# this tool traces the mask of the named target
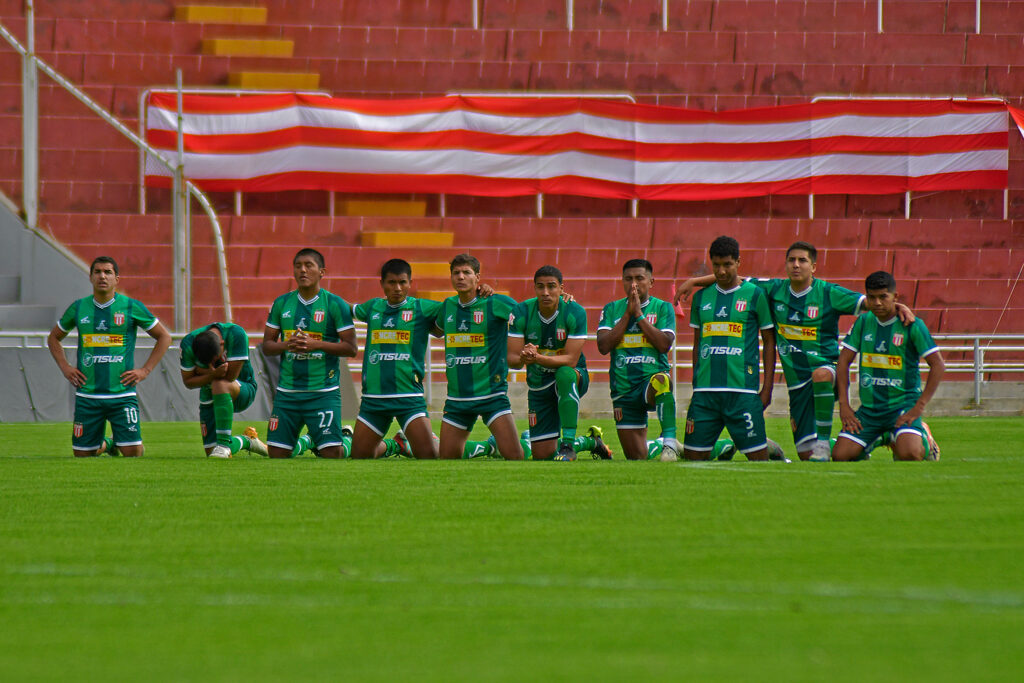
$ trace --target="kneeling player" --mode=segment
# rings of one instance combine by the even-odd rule
[[[675,339],[675,317],[670,303],[649,295],[654,281],[651,263],[643,259],[631,259],[623,265],[622,281],[626,297],[607,304],[603,310],[597,333],[598,352],[610,356],[610,389],[618,435],[626,458],[632,460],[646,460],[648,455],[646,438],[649,410],[656,409],[661,425],[664,442],[661,458],[664,462],[677,460],[675,398],[672,392],[671,370],[667,355]]]
[[[508,363],[513,368],[527,367],[529,422],[532,459],[576,460],[575,444],[580,400],[589,387],[589,375],[582,350],[587,334],[586,310],[577,303],[562,300],[563,275],[556,267],[548,265],[537,270],[534,277],[536,297],[519,303],[513,310],[509,320]]]
[[[242,327],[231,323],[219,322],[190,332],[181,342],[181,374],[184,385],[190,389],[200,388],[200,423],[204,448],[209,457],[228,458],[242,449],[266,456],[268,450],[252,428],[247,429],[244,436],[232,436],[233,413],[243,411],[254,402],[257,389],[254,373],[249,359],[248,336]]]
[[[723,427],[727,429],[737,449],[751,460],[768,460],[769,456],[763,411],[771,401],[775,360],[775,343],[774,326],[765,293],[753,283],[742,281],[738,274],[740,256],[738,241],[722,235],[713,241],[708,252],[717,284],[695,293],[691,306],[690,324],[695,333],[692,352],[693,372],[693,394],[687,414],[684,457],[689,460],[709,460]],[[758,332],[763,340],[764,384],[759,393],[760,371],[758,349]]]
[[[859,316],[843,341],[839,359],[838,376],[840,416],[843,426],[832,452],[834,461],[860,460],[866,447],[885,431],[894,432],[893,454],[896,460],[937,459],[938,453],[929,448],[930,435],[922,421],[923,410],[937,389],[945,369],[944,361],[925,324],[919,318],[907,326],[899,320],[896,310],[897,293],[895,280],[889,272],[877,271],[864,280],[869,312]],[[850,364],[860,354],[859,393],[861,406],[855,413],[849,403]],[[919,365],[922,357],[929,366],[928,380],[922,392]]]

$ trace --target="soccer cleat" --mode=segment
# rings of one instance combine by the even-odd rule
[[[218,444],[213,447],[212,451],[208,455],[208,457],[227,459],[229,459],[232,457],[230,448],[222,445]]]
[[[925,459],[931,461],[938,461],[940,458],[940,448],[937,442],[934,438],[928,424],[922,421],[922,426],[924,430],[928,445],[928,453]]]
[[[613,451],[604,443],[602,438],[603,434],[602,430],[599,426],[593,425],[587,428],[587,436],[595,440],[595,445],[591,452],[594,459],[612,459]]]
[[[399,430],[394,436],[394,440],[399,447],[399,455],[412,458],[412,452],[406,436],[403,431]]]
[[[570,442],[566,441],[561,444],[557,452],[553,458],[553,460],[560,461],[573,461],[577,460],[577,455]]]
[[[771,439],[767,439],[767,446],[768,456],[770,461],[779,461],[787,463],[792,462],[784,454],[783,450],[780,444]]]
[[[809,460],[813,462],[828,462],[831,458],[831,451],[828,441],[819,439],[814,442]]]
[[[252,453],[265,457],[269,456],[268,446],[259,438],[257,430],[252,426],[247,426],[243,432],[243,435],[249,439],[249,445],[248,450]]]
[[[352,438],[354,433],[353,429],[348,426],[342,426],[341,431],[343,437],[347,437]]]
[[[485,440],[490,450],[484,453],[485,456],[495,458],[502,458],[497,446],[495,437],[491,435]]]
[[[664,444],[661,451],[660,458],[660,462],[677,462],[679,459],[676,449],[670,445]]]

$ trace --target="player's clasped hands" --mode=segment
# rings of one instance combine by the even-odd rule
[[[523,348],[520,354],[521,361],[525,364],[533,363],[537,360],[538,354],[538,350],[536,345],[528,342]]]
[[[636,283],[633,283],[629,293],[627,305],[627,311],[630,316],[634,318],[639,318],[643,317],[643,310],[637,288]]]
[[[304,332],[300,330],[294,333],[288,340],[287,345],[288,350],[297,353],[307,352],[312,350],[312,338]]]

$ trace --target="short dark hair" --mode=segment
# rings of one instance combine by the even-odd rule
[[[325,259],[321,253],[315,249],[311,248],[303,248],[298,251],[293,259],[293,263],[303,256],[311,256],[321,269],[325,268]]]
[[[740,250],[738,241],[732,237],[726,236],[718,236],[711,244],[709,250],[709,256],[713,258],[717,257],[721,258],[726,257],[731,257],[737,260],[740,260]]]
[[[398,258],[394,258],[387,261],[382,265],[380,278],[382,282],[388,274],[402,275],[406,275],[411,279],[412,275],[411,266],[407,261]]]
[[[467,253],[461,253],[453,258],[453,259],[450,263],[450,272],[453,272],[456,267],[466,265],[470,266],[474,271],[475,273],[479,274],[481,269],[481,265],[479,260],[473,256]]]
[[[217,333],[212,329],[208,329],[195,336],[192,346],[193,352],[197,361],[208,366],[221,352],[220,339]]]
[[[865,290],[877,290],[884,289],[890,292],[896,292],[896,282],[894,276],[890,273],[886,271],[877,271],[870,274],[865,280]]]
[[[91,275],[97,263],[109,263],[113,268],[115,275],[119,276],[119,268],[116,262],[112,257],[106,256],[97,256],[90,265],[89,273]]]
[[[789,246],[786,253],[787,259],[789,255],[793,250],[802,250],[807,251],[810,259],[812,263],[816,263],[817,257],[817,251],[816,247],[808,242],[798,240]]]
[[[625,262],[622,269],[623,273],[628,269],[635,268],[644,268],[649,273],[653,273],[653,269],[652,265],[648,260],[636,258],[638,259],[631,259]]]
[[[560,285],[563,283],[563,275],[559,269],[551,265],[543,265],[535,273],[533,279],[535,283],[540,277],[555,277]]]

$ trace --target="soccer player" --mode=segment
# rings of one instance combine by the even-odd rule
[[[832,452],[834,461],[860,460],[866,447],[885,431],[893,431],[895,438],[892,448],[895,460],[937,459],[937,450],[929,449],[930,436],[922,422],[923,410],[937,390],[945,369],[944,361],[924,322],[918,319],[908,326],[899,320],[896,310],[897,292],[895,278],[888,272],[878,270],[865,279],[868,313],[859,316],[842,343],[838,367],[839,411],[843,426]],[[860,357],[859,392],[861,406],[855,413],[849,402],[850,366],[859,353]],[[929,368],[927,381],[922,392],[919,365],[923,357]]]
[[[693,394],[687,415],[684,443],[684,458],[691,460],[709,460],[723,427],[727,429],[737,449],[751,460],[767,460],[769,456],[763,411],[771,402],[776,355],[774,326],[765,294],[758,286],[742,280],[738,273],[740,251],[738,242],[731,237],[720,236],[711,243],[709,254],[716,285],[696,292],[691,303],[690,325],[695,331],[692,353],[693,371]],[[764,373],[763,387],[758,391],[761,374],[759,365],[758,340],[760,332]]]
[[[279,382],[274,398],[267,439],[270,458],[291,458],[304,425],[318,456],[328,458],[343,458],[339,357],[353,357],[357,350],[350,305],[340,297],[322,288],[320,282],[326,274],[325,262],[321,253],[314,249],[305,248],[298,251],[293,258],[293,275],[298,288],[278,297],[272,305],[265,327],[262,349],[266,356],[282,356]]]
[[[192,331],[182,339],[180,346],[180,367],[183,384],[190,389],[200,389],[200,424],[204,449],[209,457],[228,458],[243,449],[264,456],[268,455],[267,448],[251,427],[245,430],[245,436],[232,436],[233,413],[243,411],[253,403],[257,389],[255,375],[249,359],[248,336],[243,328],[233,323],[217,322]]]
[[[761,287],[767,295],[776,330],[776,344],[789,394],[789,406],[794,443],[801,460],[828,461],[830,456],[830,442],[835,402],[835,368],[839,353],[839,319],[841,315],[856,314],[864,310],[864,295],[815,277],[817,269],[817,249],[807,241],[796,241],[788,248],[786,254],[786,278],[750,278],[749,281]],[[681,285],[676,296],[676,303],[687,298],[696,286],[708,286],[715,283],[714,274],[688,280]],[[909,324],[915,318],[909,308],[898,304],[900,318]]]
[[[101,255],[91,263],[89,277],[93,290],[92,296],[79,299],[71,304],[49,334],[47,342],[49,350],[62,374],[75,389],[75,405],[72,441],[73,455],[79,458],[107,453],[135,457],[143,454],[136,386],[151,373],[171,344],[170,334],[142,303],[117,292],[119,269],[113,258]],[[134,356],[137,327],[142,328],[157,342],[144,365],[136,370]],[[79,329],[76,366],[68,364],[61,342],[75,326]],[[107,421],[111,423],[112,437],[107,439],[104,434]]]
[[[508,359],[507,354],[509,316],[516,302],[508,296],[497,294],[485,298],[478,295],[480,261],[466,253],[456,256],[450,263],[451,281],[456,295],[443,300],[433,329],[444,335],[448,394],[444,407],[440,440],[440,457],[444,459],[462,459],[470,430],[478,417],[482,418],[494,437],[498,452],[507,460],[523,460],[523,454],[507,394]]]
[[[431,331],[442,303],[408,296],[412,281],[411,265],[403,259],[391,259],[382,265],[380,282],[385,297],[371,299],[352,308],[353,317],[367,324],[366,340],[362,364],[362,397],[352,443],[352,458],[385,457],[402,446],[401,440],[383,439],[393,419],[397,419],[412,456],[421,459],[438,458],[438,452],[428,415],[423,386],[425,357]]]
[[[678,460],[678,445],[676,439],[676,406],[672,388],[671,370],[667,354],[675,340],[675,317],[670,303],[649,295],[654,282],[652,265],[645,259],[631,259],[623,265],[622,284],[627,297],[605,304],[597,332],[597,346],[601,354],[610,356],[610,388],[617,431],[626,459],[645,460],[648,454],[646,437],[649,411],[655,408],[661,424],[663,443],[661,458],[664,462]]]
[[[536,297],[517,304],[509,318],[508,361],[511,368],[527,368],[530,444],[533,459],[577,460],[575,445],[580,400],[589,387],[589,375],[582,350],[587,334],[586,310],[577,303],[563,300],[563,275],[555,266],[544,265],[535,272],[534,283]]]

